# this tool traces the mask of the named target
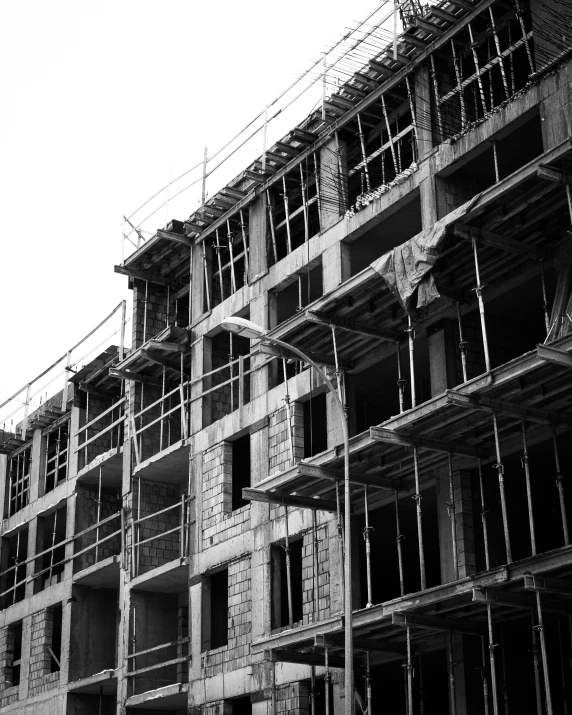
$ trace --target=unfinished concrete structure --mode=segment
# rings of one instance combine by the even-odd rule
[[[553,0],[443,0],[429,9],[402,2],[405,27],[394,46],[377,53],[316,111],[184,222],[173,221],[115,268],[133,289],[132,349],[110,347],[72,375],[65,389],[2,436],[3,515],[0,632],[1,712],[81,715],[173,712],[335,715],[356,711],[399,713],[567,713],[572,706],[572,553],[568,525],[572,411],[572,194],[572,13],[569,4]],[[351,524],[344,523],[342,430],[334,398],[321,376],[287,350],[224,332],[220,325],[227,316],[246,317],[323,365],[345,405],[349,431]],[[344,697],[344,529],[351,527],[352,634],[355,699]]]

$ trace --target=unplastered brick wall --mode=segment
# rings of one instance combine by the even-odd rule
[[[288,469],[291,465],[290,442],[287,409],[284,407],[270,415],[269,420],[269,475]],[[294,456],[296,462],[304,458],[304,427],[303,404],[293,401],[290,406],[292,425],[292,437]]]
[[[277,688],[276,695],[276,713],[282,715],[307,715],[310,711],[310,687],[308,683],[302,682],[296,682]]]
[[[102,490],[99,517],[100,522],[116,513],[117,517],[103,524],[99,529],[92,529],[75,540],[75,552],[80,552],[109,535],[120,530],[121,522],[120,514],[121,506],[121,499],[118,490]],[[76,500],[75,533],[81,532],[98,523],[98,487],[90,485],[78,485]],[[97,546],[97,556],[95,547],[78,556],[74,561],[74,574],[113,555],[119,554],[121,547],[121,534],[119,533]]]
[[[238,408],[239,404],[239,363],[233,362],[232,368],[229,364],[231,352],[234,361],[236,361],[240,355],[249,355],[250,345],[249,341],[233,335],[232,350],[228,333],[220,333],[212,338],[211,353],[211,370],[226,367],[213,374],[210,378],[212,388],[233,378],[237,378],[210,393],[211,411],[211,422],[215,422]],[[250,391],[250,374],[244,376],[243,398],[245,403],[249,401]],[[243,366],[246,371],[249,367],[248,359]],[[207,387],[207,382],[205,382],[205,390]]]
[[[12,679],[14,652],[14,635],[11,627],[0,628],[0,664],[1,668],[0,691],[0,707],[4,707],[18,699],[19,687],[12,684]]]
[[[270,415],[268,428],[269,434],[268,444],[269,448],[269,475],[286,470],[292,466],[287,408],[284,407]],[[295,463],[304,458],[304,416],[302,403],[292,402],[290,406],[292,426],[292,441]],[[271,505],[269,518],[274,519],[284,514],[284,508]]]
[[[133,347],[138,348],[143,343],[154,336],[167,327],[167,288],[156,284],[148,283],[147,290],[147,308],[145,320],[145,281],[135,279],[133,293]],[[142,334],[145,322],[145,335]]]
[[[303,599],[303,620],[304,624],[310,623],[316,620],[320,621],[330,617],[330,575],[328,529],[326,525],[318,528],[315,536],[313,528],[303,536],[302,563]],[[315,571],[315,560],[318,564],[317,584],[318,588],[317,613],[316,613],[315,590],[316,586]],[[317,553],[316,559],[315,549]]]
[[[250,654],[252,611],[251,578],[251,556],[229,564],[228,569],[228,645],[205,653],[203,662],[204,670],[204,677],[210,677],[250,665]]]
[[[144,573],[180,557],[181,553],[180,532],[178,528],[181,524],[181,497],[179,485],[140,480],[141,496],[139,501],[137,491],[139,482],[135,483],[134,496],[135,504],[140,503],[140,511],[139,518],[151,516],[139,524],[137,535],[137,541],[145,540],[151,537],[158,537],[138,547],[139,567],[138,573]],[[174,507],[154,517],[154,514],[165,509],[170,506]],[[177,529],[168,534],[172,529]]]
[[[42,692],[58,686],[60,675],[59,671],[51,673],[51,663],[52,657],[49,651],[53,633],[53,612],[49,609],[32,614],[31,635],[28,683],[29,682],[28,696],[32,697]]]
[[[250,530],[250,506],[246,505],[232,512],[232,442],[222,442],[203,454],[203,496],[202,533],[204,546],[211,546]]]

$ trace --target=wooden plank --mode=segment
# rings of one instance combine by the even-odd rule
[[[404,627],[410,626],[428,630],[449,631],[466,634],[481,635],[485,634],[484,627],[480,624],[468,622],[460,619],[459,620],[433,616],[428,616],[416,614],[392,613],[392,624]]]
[[[177,343],[169,342],[164,342],[156,340],[149,340],[146,346],[150,349],[160,350],[165,352],[187,353],[187,348],[186,344]]]
[[[555,426],[568,427],[572,426],[572,420],[564,416],[557,412],[552,412],[509,402],[504,400],[490,398],[483,395],[469,395],[451,390],[447,390],[446,395],[447,403],[455,406],[475,409],[503,414],[518,418],[530,419],[532,421]]]
[[[284,662],[320,666],[325,666],[325,657],[323,654],[311,653],[305,653],[280,649],[264,650],[264,659],[273,662]],[[338,656],[330,656],[328,659],[329,666],[333,668],[344,668],[344,659]]]
[[[333,326],[349,332],[392,342],[399,342],[394,332],[370,326],[369,324],[354,320],[338,317],[334,318],[330,318],[313,311],[306,311],[305,316],[308,321],[327,326]]]
[[[131,278],[139,279],[160,285],[166,286],[170,286],[170,281],[160,276],[144,271],[123,267],[124,266],[114,265],[114,272],[120,274],[125,275]]]
[[[537,177],[543,179],[561,184],[567,184],[572,183],[572,174],[568,172],[541,164],[537,170]]]
[[[316,499],[309,497],[301,497],[294,495],[289,495],[276,492],[268,492],[263,490],[252,488],[243,488],[242,492],[243,498],[253,501],[258,501],[266,503],[272,503],[297,507],[314,509],[320,511],[333,512],[337,512],[337,506],[335,501],[320,499]]]
[[[120,379],[130,380],[146,384],[158,386],[162,386],[162,381],[156,378],[125,370],[121,370],[114,368],[110,368],[109,375]]]
[[[157,236],[162,239],[178,243],[190,247],[191,243],[189,238],[185,235],[183,235],[161,229],[157,229]]]
[[[353,638],[353,645],[355,650],[361,650],[369,652],[375,652],[402,655],[406,655],[406,648],[397,644],[384,645],[383,642],[372,639],[360,638]],[[345,639],[343,634],[325,633],[321,633],[314,636],[314,645],[321,648],[332,647],[343,648]]]
[[[490,452],[479,447],[473,447],[466,445],[462,445],[457,442],[449,442],[409,433],[400,432],[380,427],[370,427],[370,434],[372,439],[377,441],[409,447],[415,447],[450,454],[454,454],[473,457],[488,458]]]
[[[414,24],[417,28],[436,35],[437,36],[441,36],[445,32],[445,28],[439,27],[420,18],[415,18]]]

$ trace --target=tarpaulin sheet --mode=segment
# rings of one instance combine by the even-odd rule
[[[404,243],[394,248],[371,264],[374,270],[381,275],[391,291],[408,312],[413,312],[417,309],[426,307],[440,296],[432,274],[432,269],[440,256],[440,249],[447,232],[448,227],[461,218],[470,210],[481,194],[479,194],[434,224],[431,229],[423,231]]]

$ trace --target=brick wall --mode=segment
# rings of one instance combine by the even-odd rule
[[[286,715],[307,715],[310,711],[310,687],[308,683],[304,682],[294,682],[276,689],[276,713]]]
[[[317,531],[318,593],[318,607],[317,620],[321,621],[330,617],[330,573],[328,531],[327,526],[322,526]],[[314,572],[314,533],[312,529],[304,535],[303,540],[302,558],[303,600],[303,619],[304,625],[316,621],[314,614],[315,604],[314,599],[315,585]]]
[[[228,442],[222,442],[203,454],[203,479],[202,490],[203,494],[202,523],[203,542],[205,546],[211,546],[250,530],[250,506],[246,505],[232,512],[232,444]]]
[[[32,697],[51,688],[58,687],[60,675],[59,670],[51,674],[51,656],[49,650],[53,632],[53,614],[51,610],[44,610],[32,615],[30,654],[28,679],[29,685],[28,696]]]
[[[177,559],[181,556],[180,529],[168,534],[164,533],[181,525],[181,498],[179,486],[170,484],[141,480],[140,517],[149,516],[170,506],[176,507],[163,513],[145,520],[138,527],[138,541],[147,539],[154,536],[159,537],[139,547],[139,574],[145,573],[172,560]],[[134,490],[134,504],[138,503],[137,488],[137,483]]]
[[[148,284],[147,298],[146,331],[145,337],[143,333],[145,304],[145,281],[135,279],[133,291],[133,348],[138,348],[146,341],[167,327],[167,288],[153,283]]]
[[[0,707],[3,707],[17,700],[19,692],[19,686],[12,685],[12,672],[14,652],[14,636],[12,628],[7,627],[0,629],[0,665],[1,669],[0,682]]]
[[[78,533],[97,523],[98,501],[98,487],[89,485],[78,485],[76,501],[75,526],[75,533]],[[121,503],[120,494],[115,490],[110,491],[102,490],[101,499],[100,522],[113,514],[117,514],[121,509]],[[119,554],[121,549],[121,535],[117,534],[100,545],[97,550],[97,563],[113,555]],[[96,563],[96,549],[92,548],[74,560],[74,574]],[[92,530],[76,539],[74,551],[78,552],[97,542],[97,528]],[[99,540],[120,529],[121,519],[119,515],[99,528]]]
[[[249,555],[248,557],[232,563],[228,567],[228,644],[220,648],[207,652],[203,658],[204,677],[209,677],[236,669],[245,667],[250,664],[250,654],[252,611],[251,578],[251,559]]]
[[[211,423],[220,419],[238,408],[239,404],[239,380],[234,378],[233,382],[225,385],[211,393]],[[231,353],[229,335],[225,333],[220,333],[212,339],[211,362],[211,371],[228,365]],[[250,348],[250,341],[233,335],[232,346],[232,353],[234,361],[241,355],[248,355]],[[231,371],[228,367],[212,375],[210,382],[212,387],[231,379]],[[250,375],[246,375],[244,379],[244,403],[248,402],[250,394]],[[239,369],[238,363],[233,363],[232,370],[232,377],[238,379]],[[244,370],[249,369],[249,360],[245,360]],[[205,381],[205,390],[208,385]]]
[[[270,415],[268,430],[269,437],[268,441],[269,455],[268,474],[271,475],[277,472],[284,471],[292,466],[290,449],[289,430],[286,406]],[[304,416],[302,403],[292,402],[290,406],[292,423],[292,438],[295,463],[304,458]],[[284,514],[284,508],[271,505],[270,510],[270,519],[276,519]]]

